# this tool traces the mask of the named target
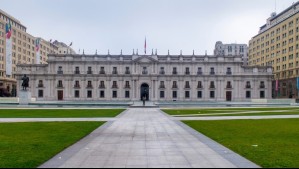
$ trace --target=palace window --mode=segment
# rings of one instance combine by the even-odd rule
[[[190,98],[190,91],[185,91],[185,98],[188,99]]]
[[[112,93],[112,97],[115,98],[117,98],[117,91],[113,91]]]
[[[59,88],[63,88],[63,84],[61,79],[60,81],[59,79],[57,87]]]
[[[39,98],[43,98],[44,97],[44,93],[43,90],[38,90],[38,96]]]
[[[79,90],[75,90],[75,98],[80,98],[80,91]]]
[[[102,67],[100,69],[100,74],[105,74],[105,69],[106,68]]]
[[[63,74],[62,66],[59,66],[58,69],[57,74]],[[19,59],[20,59],[20,58],[19,57]]]
[[[92,98],[92,92],[93,91],[89,90],[87,92],[87,98]]]
[[[210,68],[210,75],[215,75],[215,69],[214,68]]]
[[[100,85],[99,88],[105,88],[105,82],[104,81],[100,81]]]
[[[79,67],[75,67],[75,74],[80,74],[80,68]]]
[[[161,67],[160,70],[160,75],[164,75],[165,73],[164,67]]]
[[[130,98],[130,91],[125,91],[125,98]]]
[[[113,81],[112,89],[113,88],[118,88],[117,81]]]
[[[88,81],[87,88],[93,88],[92,83],[92,81]]]
[[[265,98],[265,91],[260,91],[260,98],[263,99]]]
[[[142,75],[143,74],[144,75],[148,74],[147,67],[143,67]]]
[[[75,81],[74,89],[75,88],[80,88],[80,84],[79,81]]]
[[[100,98],[105,98],[105,91],[101,90],[103,91],[100,91]]]
[[[177,97],[177,91],[173,91],[172,93],[173,95],[173,99],[176,99]]]
[[[173,86],[172,87],[173,89],[177,89],[178,88],[177,83],[177,81],[173,81]]]
[[[210,89],[215,89],[215,83],[216,82],[212,81],[210,83]]]
[[[228,89],[232,89],[232,85],[230,81],[228,81],[226,87]]]
[[[228,68],[227,69],[226,75],[227,74],[228,75],[232,75],[232,71],[230,67]]]
[[[160,98],[165,98],[165,92],[164,91],[160,91]]]
[[[117,67],[113,67],[112,75],[113,74],[118,74]]]
[[[265,83],[266,82],[262,81],[260,83],[260,88],[263,89],[265,88]]]
[[[201,66],[200,68],[199,66],[197,74],[200,75],[202,75],[203,74]]]
[[[177,75],[178,74],[177,69],[175,66],[173,69],[173,75]]]
[[[185,89],[190,89],[190,86],[189,81],[186,81],[185,84]]]
[[[213,98],[211,99],[215,98],[215,91],[210,91],[210,98]]]
[[[197,88],[199,89],[203,88],[202,83],[201,81],[198,81],[198,85]]]
[[[198,91],[197,94],[197,96],[200,100],[202,97],[202,91]]]
[[[250,99],[251,97],[251,91],[246,91],[246,99]]]
[[[92,69],[92,67],[88,67],[87,75],[88,74],[93,74]]]
[[[43,81],[41,80],[39,80],[38,87],[42,88],[43,87],[44,87]]]
[[[158,88],[165,89],[165,86],[164,81],[160,81],[160,87]]]
[[[187,66],[185,74],[188,75],[190,75],[190,68],[188,67]]]
[[[252,88],[251,87],[250,81],[247,81],[246,84],[246,88],[248,89]]]
[[[125,74],[129,75],[130,74],[130,70],[129,67],[126,67]]]

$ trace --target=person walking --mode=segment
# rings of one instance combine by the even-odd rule
[[[143,101],[143,106],[145,106],[146,97],[144,95],[142,99]]]

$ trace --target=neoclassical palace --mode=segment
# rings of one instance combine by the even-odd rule
[[[201,56],[193,55],[134,55],[73,55],[69,54],[65,55],[51,54],[48,57],[48,64],[40,65],[18,65],[17,73],[18,89],[21,90],[22,77],[25,73],[30,79],[29,90],[33,98],[39,101],[137,101],[144,97],[148,100],[153,101],[244,101],[252,99],[268,99],[272,98],[272,67],[253,67],[243,66],[242,56],[211,56],[205,55]]]

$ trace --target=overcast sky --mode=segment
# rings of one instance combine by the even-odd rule
[[[258,33],[259,27],[266,23],[266,20],[275,9],[275,0],[0,0],[0,8],[16,18],[27,27],[27,31],[34,36],[41,37],[47,40],[54,39],[68,43],[73,42],[73,47],[76,52],[80,49],[84,49],[86,54],[94,54],[97,49],[99,54],[106,54],[109,48],[111,54],[120,54],[121,48],[124,54],[131,54],[133,49],[139,49],[139,54],[143,54],[145,37],[147,38],[147,50],[150,54],[152,49],[158,49],[158,54],[167,54],[168,48],[171,54],[179,54],[182,49],[184,54],[191,54],[194,49],[196,54],[204,54],[207,49],[208,54],[212,54],[216,41],[222,41],[225,43],[243,43],[248,44],[249,39]],[[276,10],[278,13],[290,6],[296,0],[277,0]]]

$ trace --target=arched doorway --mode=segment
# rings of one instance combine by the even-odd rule
[[[141,95],[140,96],[141,101],[143,97],[146,97],[146,100],[149,101],[149,85],[145,83],[144,82],[141,86],[140,93]]]

